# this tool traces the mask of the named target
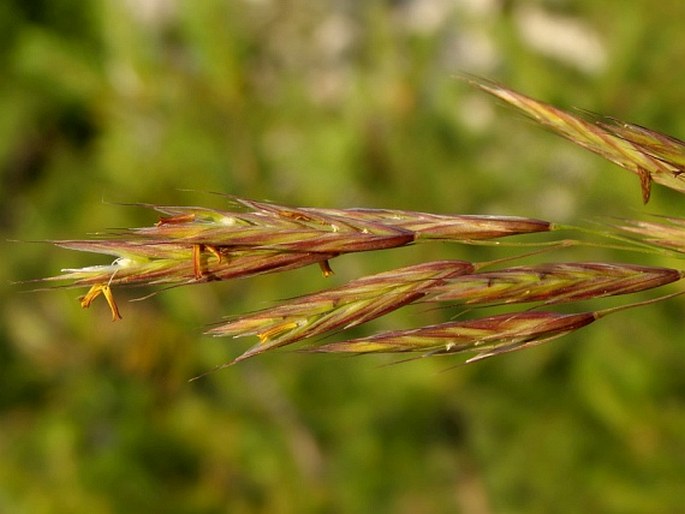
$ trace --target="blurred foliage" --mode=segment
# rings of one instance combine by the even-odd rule
[[[6,240],[70,238],[106,228],[153,223],[150,213],[116,202],[141,202],[222,205],[208,190],[297,205],[387,207],[455,213],[492,213],[539,217],[564,222],[604,216],[640,216],[639,186],[633,176],[540,130],[453,78],[462,70],[496,79],[532,96],[566,107],[576,105],[677,135],[685,134],[682,104],[683,2],[570,0],[430,0],[319,2],[256,0],[6,0],[0,4],[0,227]],[[144,301],[122,305],[124,320],[112,325],[104,303],[82,312],[73,291],[23,293],[17,285],[2,288],[0,332],[0,511],[13,513],[424,512],[677,512],[685,502],[685,370],[680,337],[682,302],[677,300],[615,317],[553,344],[462,368],[446,358],[391,365],[393,358],[350,359],[285,353],[267,355],[189,384],[186,380],[239,353],[251,343],[201,337],[202,328],[226,315],[260,308],[274,300],[324,287],[325,281],[313,267],[276,276],[165,291]],[[335,260],[333,283],[425,259],[453,257],[483,260],[503,255],[499,249],[425,246]],[[59,268],[90,264],[88,257],[38,244],[2,242],[2,283],[54,274]],[[412,312],[377,323],[384,327],[427,323],[454,315],[449,311]],[[682,198],[656,187],[649,211],[683,215]],[[635,258],[598,249],[580,256],[596,260]]]

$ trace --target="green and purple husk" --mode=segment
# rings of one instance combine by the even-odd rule
[[[663,217],[664,222],[659,222],[636,220],[625,220],[615,225],[615,227],[623,232],[636,236],[642,241],[656,248],[663,249],[681,254],[685,253],[685,219],[674,217]]]
[[[563,137],[635,174],[639,177],[642,191],[643,202],[648,202],[651,191],[651,182],[685,193],[685,142],[673,137],[636,125],[609,118],[590,115],[573,114],[527,96],[493,82],[477,78],[469,78],[469,82],[484,91],[499,98],[522,111],[536,121]]]
[[[683,292],[678,292],[650,300],[602,310],[566,314],[548,311],[530,311],[502,314],[469,320],[448,322],[407,330],[384,331],[371,336],[330,343],[311,348],[311,352],[364,354],[369,353],[416,353],[419,357],[468,353],[476,353],[473,357],[468,358],[464,363],[471,363],[505,353],[521,350],[548,342],[576,331],[610,314],[627,309],[639,307],[678,296]]]
[[[153,207],[167,216],[153,226],[120,231],[114,237],[90,240],[53,241],[56,245],[70,249],[111,255],[116,258],[112,264],[65,270],[61,275],[47,279],[71,281],[71,286],[91,285],[105,282],[113,286],[124,284],[181,284],[246,277],[261,273],[286,270],[326,261],[343,254],[379,250],[404,246],[423,240],[440,240],[468,242],[553,230],[551,223],[540,220],[505,216],[450,216],[398,210],[340,209],[299,209],[242,199],[232,199],[234,205],[251,210],[223,211],[197,207]]]
[[[437,261],[402,268],[354,280],[342,286],[294,299],[265,310],[241,316],[209,331],[210,335],[242,337],[256,334],[261,342],[237,358],[234,362],[240,361],[271,349],[330,332],[347,329],[377,318],[424,297],[435,286],[443,283],[449,278],[473,271],[475,266],[465,261]]]
[[[575,314],[561,314],[553,312],[531,311],[505,314],[464,321],[456,321],[422,327],[417,329],[382,332],[373,336],[326,344],[313,348],[314,352],[373,353],[417,353],[424,356],[470,352],[478,352],[476,356],[466,360],[471,362],[499,354],[522,349],[552,340],[577,330],[595,321],[599,317],[597,312],[586,312]]]
[[[539,302],[546,305],[634,293],[658,287],[681,279],[684,274],[674,269],[623,264],[593,263],[551,263],[529,266],[519,266],[491,272],[476,272],[491,263],[471,263],[463,261],[436,261],[402,268],[354,280],[342,286],[286,301],[272,308],[241,316],[209,331],[210,335],[241,337],[258,335],[260,342],[232,362],[237,362],[274,348],[335,331],[347,329],[374,319],[413,302],[457,302],[468,305],[508,304],[530,302]]]
[[[502,304],[534,302],[541,302],[545,305],[579,301],[632,293],[650,289],[680,280],[684,276],[681,271],[668,268],[642,266],[619,263],[570,262],[572,263],[550,263],[528,266],[519,266],[497,271],[486,272],[456,277],[432,289],[424,301],[452,302],[456,301],[469,305]]]

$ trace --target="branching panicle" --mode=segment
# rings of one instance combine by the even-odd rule
[[[312,342],[317,338],[363,324],[412,303],[453,303],[467,307],[535,303],[538,307],[636,293],[680,281],[685,273],[677,269],[604,262],[561,262],[503,267],[505,260],[480,263],[452,260],[421,263],[360,278],[348,283],[282,302],[271,308],[234,317],[208,331],[213,336],[257,337],[258,343],[225,366],[285,345],[301,342],[312,352],[411,353],[422,356],[473,352],[470,362],[540,344],[578,330],[610,313],[668,298],[681,293],[610,309],[564,313],[532,309],[426,326],[409,330],[392,330],[365,337],[334,342]],[[98,239],[52,241],[63,248],[113,256],[113,263],[65,270],[59,275],[44,280],[65,282],[65,287],[90,287],[80,301],[85,309],[99,296],[104,297],[115,321],[122,318],[112,289],[124,285],[179,285],[240,278],[317,264],[325,277],[334,274],[329,261],[343,254],[391,249],[424,242],[452,242],[482,245],[504,237],[570,229],[544,220],[509,216],[453,215],[386,209],[293,207],[228,196],[226,210],[186,206],[139,205],[154,209],[162,216],[150,226],[127,229]],[[472,85],[507,102],[554,132],[638,175],[644,202],[648,201],[653,181],[682,193],[685,189],[685,142],[640,126],[598,116],[567,112],[492,82],[471,77]],[[668,255],[685,253],[685,220],[673,217],[661,221],[621,221],[602,235],[608,242],[587,245],[625,250],[630,249]],[[539,245],[546,249],[586,243],[574,239],[551,242],[514,243]],[[597,235],[597,231],[576,228],[576,233]]]

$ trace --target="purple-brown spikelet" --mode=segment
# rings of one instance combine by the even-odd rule
[[[285,252],[265,249],[227,251],[222,248],[211,247],[211,251],[199,245],[187,246],[170,243],[134,244],[118,241],[67,241],[57,243],[66,248],[109,254],[116,257],[112,264],[92,266],[79,269],[65,269],[60,276],[52,277],[44,280],[70,280],[70,287],[82,286],[105,282],[111,285],[138,285],[187,284],[247,277],[274,271],[283,271],[311,264],[321,263],[336,256],[336,254],[316,252]]]
[[[673,269],[622,264],[594,263],[551,263],[529,266],[519,266],[491,272],[476,271],[493,263],[471,263],[463,261],[435,261],[401,268],[351,281],[344,285],[286,301],[274,307],[236,318],[209,331],[212,336],[258,336],[261,342],[237,358],[232,363],[305,339],[349,328],[367,322],[413,302],[437,302],[454,301],[469,305],[504,304],[531,302],[541,302],[548,305],[638,292],[657,287],[679,280],[684,274]]]
[[[469,305],[502,304],[533,302],[541,302],[548,304],[579,301],[638,292],[650,289],[680,280],[683,276],[682,272],[674,269],[617,263],[602,263],[583,262],[579,263],[547,263],[538,265],[513,267],[502,270],[463,275],[449,280],[431,289],[431,293],[422,300],[439,302],[456,301]]]
[[[677,252],[678,253],[685,253],[685,219],[674,217],[660,217],[665,222],[658,222],[634,220],[625,220],[615,225],[621,231],[636,235],[644,242],[652,246]]]
[[[296,208],[230,197],[229,202],[234,210],[219,210],[200,207],[150,206],[164,215],[152,226],[118,231],[108,239],[53,241],[56,245],[71,249],[112,255],[115,259],[111,264],[64,270],[62,275],[46,279],[70,281],[69,286],[92,286],[81,305],[86,307],[100,294],[105,294],[115,317],[119,318],[110,287],[119,285],[168,284],[187,284],[252,276],[261,273],[287,270],[318,263],[326,276],[333,273],[327,261],[342,254],[379,250],[404,246],[423,240],[443,240],[469,242],[521,234],[550,231],[556,227],[546,221],[509,216],[443,215],[397,210]]]
[[[414,234],[410,231],[371,222],[354,225],[333,219],[312,215],[300,209],[287,208],[264,203],[241,200],[244,204],[261,209],[253,212],[231,212],[192,207],[155,207],[159,211],[173,215],[163,218],[152,227],[132,229],[128,235],[152,241],[170,241],[188,244],[204,244],[215,248],[238,249],[242,248],[275,250],[299,252],[346,253],[383,249],[406,245],[414,241]]]
[[[545,343],[576,331],[610,314],[647,305],[682,295],[682,291],[660,297],[617,307],[594,311],[587,311],[567,314],[548,311],[528,311],[502,314],[463,321],[455,321],[406,330],[385,331],[371,336],[336,342],[310,348],[308,351],[330,353],[411,353],[420,356],[445,355],[459,353],[476,353],[465,362],[470,363],[504,353],[516,351]]]
[[[370,353],[417,353],[421,355],[435,355],[468,352],[477,352],[476,356],[466,360],[471,362],[502,353],[518,350],[537,345],[565,335],[590,324],[598,318],[598,314],[594,312],[585,312],[574,314],[564,314],[540,311],[504,314],[465,321],[458,321],[432,325],[415,329],[383,332],[369,337],[331,343],[316,347],[311,350],[317,352]]]
[[[344,209],[312,208],[299,208],[287,207],[269,203],[243,199],[236,199],[240,204],[252,209],[261,216],[272,216],[298,222],[307,222],[314,225],[332,227],[333,231],[337,232],[345,228],[363,232],[371,232],[375,229],[382,227],[388,230],[410,231],[417,239],[452,239],[456,241],[463,241],[489,239],[521,234],[551,231],[554,227],[548,221],[514,216],[468,215],[449,215],[393,209],[348,208]]]
[[[407,230],[413,233],[417,241],[428,240],[458,241],[463,242],[485,240],[515,235],[552,231],[556,228],[552,223],[543,220],[511,216],[473,215],[444,215],[422,212],[395,210],[373,209],[348,209],[342,210],[321,209],[317,211],[336,218],[343,218],[365,222],[374,222],[384,226]]]
[[[241,316],[209,331],[210,335],[240,337],[254,335],[259,337],[261,342],[233,361],[240,361],[271,349],[330,332],[353,327],[384,315],[421,298],[436,285],[443,283],[449,278],[474,271],[474,265],[464,261],[437,261],[410,266],[357,279],[341,286],[290,300],[272,308]]]
[[[632,143],[654,158],[668,163],[679,170],[685,169],[685,142],[672,136],[666,135],[639,125],[627,123],[613,118],[605,118],[598,118],[595,123],[616,135]]]
[[[650,197],[652,181],[681,192],[685,192],[685,142],[646,128],[613,119],[573,114],[527,96],[493,82],[472,77],[469,82],[482,90],[499,98],[519,109],[541,124],[569,140],[636,174],[640,180],[643,200],[646,204]]]

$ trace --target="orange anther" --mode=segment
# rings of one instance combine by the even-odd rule
[[[222,261],[222,255],[220,251],[216,246],[208,245],[204,245],[205,249],[208,251],[217,258],[217,259],[220,264]]]
[[[203,251],[207,250],[218,259],[220,263],[222,260],[222,256],[220,251],[216,246],[201,244],[194,244],[192,248],[193,265],[194,275],[196,280],[202,279],[204,275],[203,270],[204,267],[202,257]]]
[[[193,267],[194,275],[196,280],[200,280],[203,276],[202,269],[202,263],[201,259],[202,255],[203,245],[199,244],[195,244],[192,248],[193,263]]]
[[[321,269],[323,276],[326,278],[334,274],[334,272],[330,266],[328,260],[318,262]]]
[[[120,320],[122,317],[112,293],[111,288],[108,284],[94,284],[86,294],[80,300],[80,304],[82,308],[89,308],[94,299],[103,294],[108,304],[112,314],[112,321]]]

